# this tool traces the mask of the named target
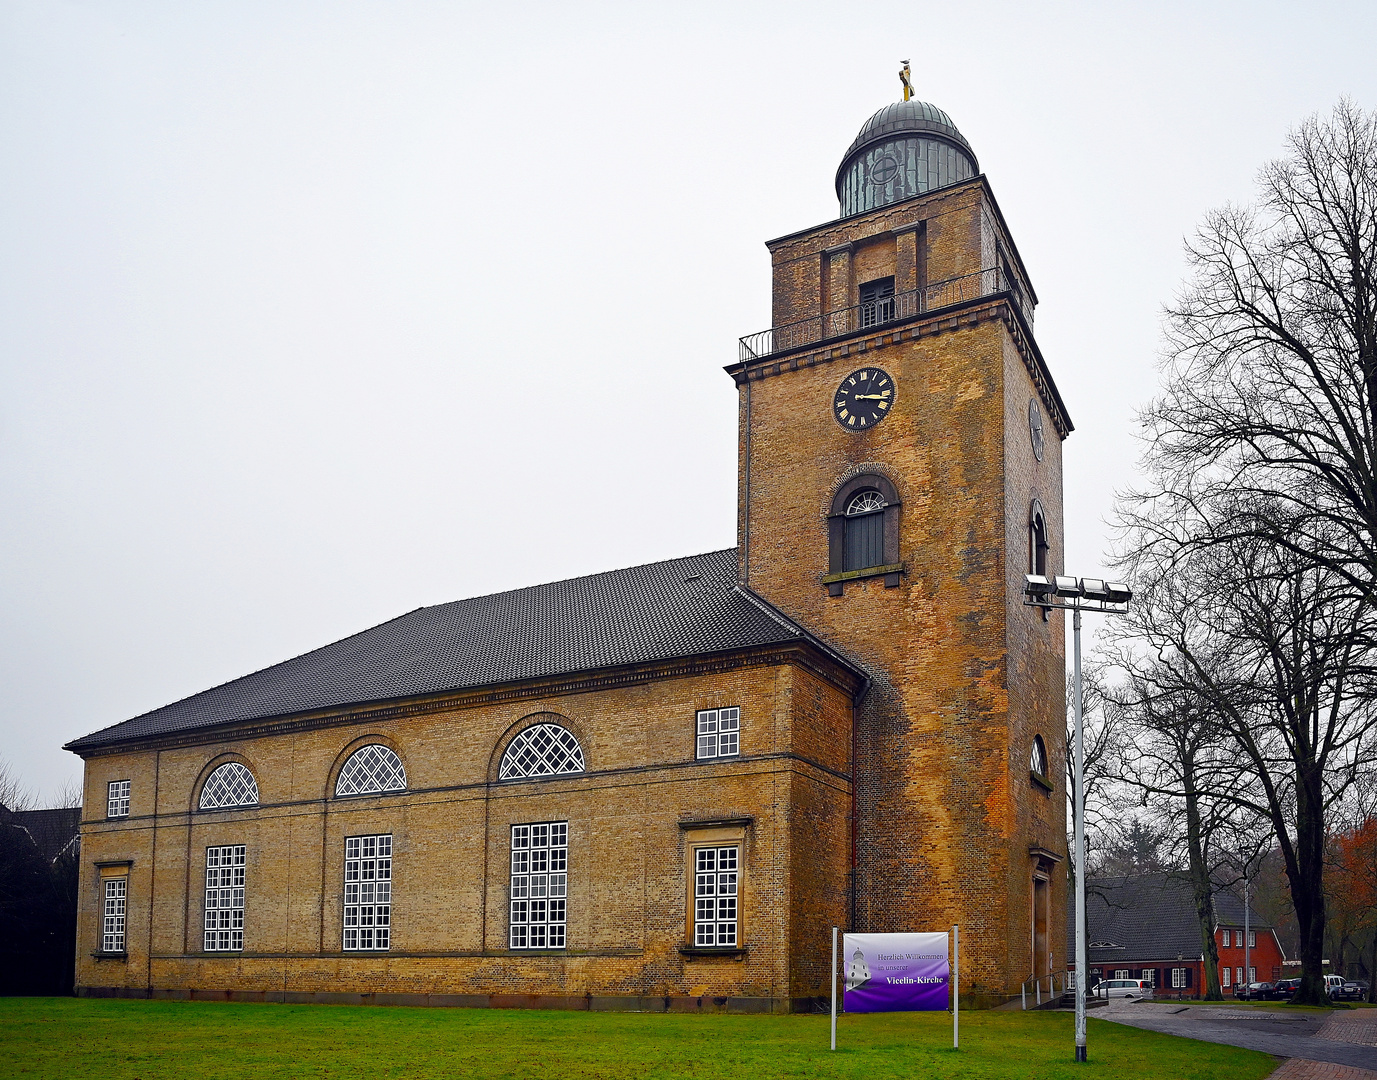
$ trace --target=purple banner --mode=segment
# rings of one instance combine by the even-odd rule
[[[844,978],[843,1011],[852,1013],[899,1011],[946,1011],[949,1006],[949,950],[948,933],[880,934],[847,934],[843,936],[842,973]]]

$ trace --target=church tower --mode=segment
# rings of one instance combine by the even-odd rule
[[[862,665],[873,681],[853,710],[850,917],[854,931],[920,931],[961,924],[963,991],[990,1002],[1016,994],[1022,981],[1065,968],[1064,632],[1061,613],[1023,606],[1024,574],[1060,571],[1062,556],[1062,442],[1073,428],[1032,332],[1035,291],[970,144],[941,109],[912,99],[886,106],[865,122],[837,170],[840,218],[769,242],[773,271],[773,327],[742,339],[739,362],[728,368],[740,391],[738,570],[744,584]]]

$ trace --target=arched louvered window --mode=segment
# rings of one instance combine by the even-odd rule
[[[1039,501],[1035,499],[1030,509],[1029,530],[1029,573],[1046,577],[1048,571],[1048,555],[1050,544],[1045,514]]]
[[[584,756],[577,739],[570,731],[556,724],[539,723],[522,731],[514,738],[504,754],[499,769],[499,779],[547,776],[581,772],[585,769]]]
[[[848,501],[845,512],[845,571],[851,571],[884,565],[884,510],[887,504],[882,494],[875,490],[865,490],[856,494]]]
[[[404,791],[407,785],[404,766],[397,754],[388,747],[381,744],[370,744],[362,747],[351,755],[340,771],[335,791],[336,796],[349,796]]]
[[[894,485],[885,477],[876,473],[857,475],[844,483],[835,494],[828,515],[828,575],[825,579],[830,596],[842,596],[846,580],[883,574],[885,587],[898,587],[903,570],[899,553],[899,497]]]
[[[259,794],[255,780],[247,767],[238,762],[227,762],[214,769],[204,783],[199,802],[199,810],[225,809],[258,805]]]

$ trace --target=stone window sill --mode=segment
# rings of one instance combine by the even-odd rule
[[[127,961],[128,957],[127,952],[108,952],[98,951],[90,954],[94,960],[98,961],[105,960],[116,960]]]
[[[886,589],[896,587],[900,584],[900,576],[905,570],[904,563],[898,563],[826,575],[821,581],[828,587],[829,596],[842,596],[845,582],[884,576]]]
[[[696,958],[711,957],[730,957],[738,961],[743,960],[747,950],[743,947],[733,947],[729,946],[715,947],[682,946],[677,950],[688,962]]]
[[[1045,776],[1035,771],[1030,770],[1030,778],[1036,786],[1044,790],[1045,794],[1050,794],[1054,790],[1052,782]]]

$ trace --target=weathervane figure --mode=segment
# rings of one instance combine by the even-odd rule
[[[902,61],[903,66],[899,73],[899,77],[903,87],[903,100],[908,102],[913,96],[913,92],[910,80],[910,61],[906,59]]]

